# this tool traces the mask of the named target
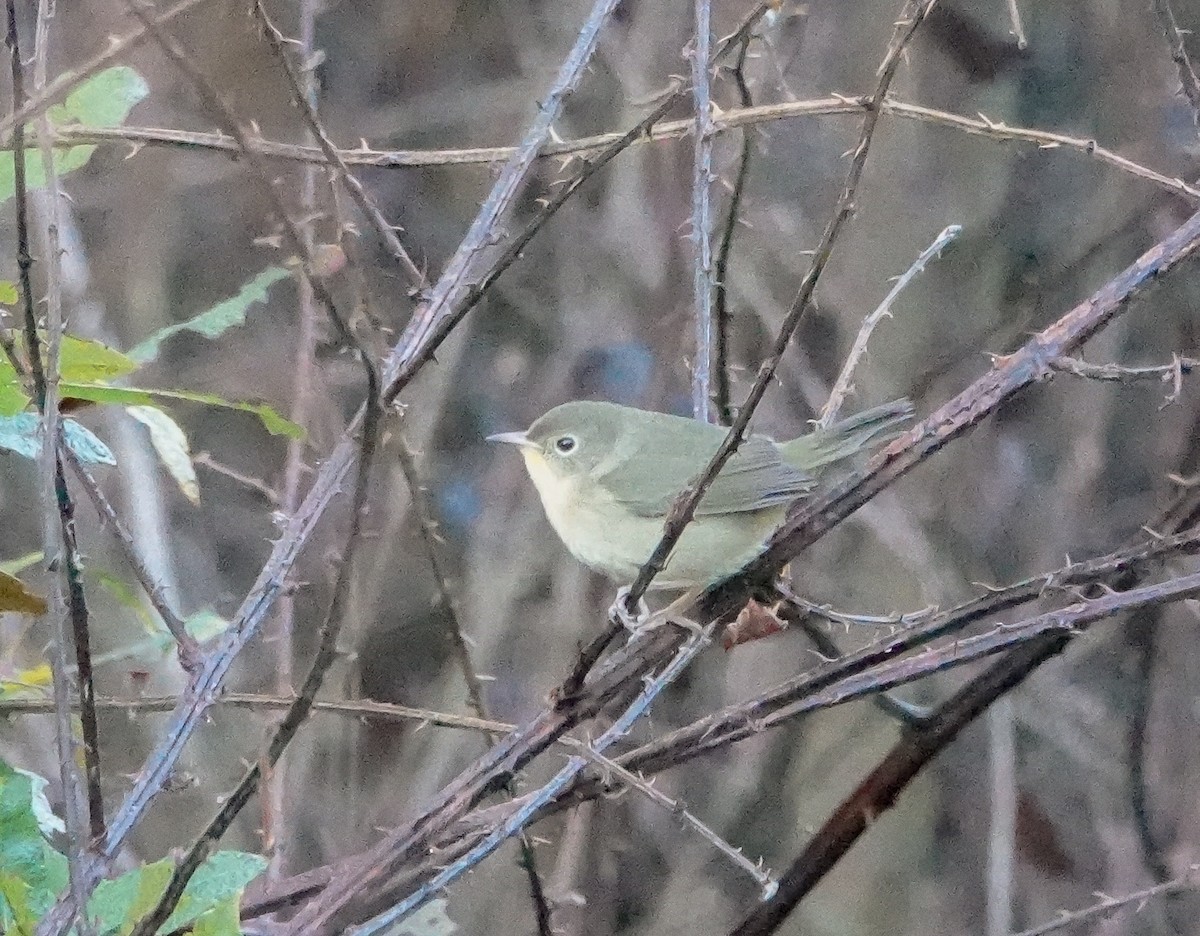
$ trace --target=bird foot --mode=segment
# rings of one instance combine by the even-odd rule
[[[618,590],[617,597],[608,611],[609,618],[620,622],[627,630],[636,635],[642,632],[644,628],[652,619],[652,615],[644,598],[639,598],[637,605],[636,612],[631,612],[628,607],[627,600],[630,590],[626,585]]]

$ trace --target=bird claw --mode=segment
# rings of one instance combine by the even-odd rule
[[[640,634],[653,617],[644,598],[638,600],[636,612],[631,612],[626,605],[630,589],[624,586],[619,589],[616,599],[611,606],[608,613],[610,619],[618,621],[629,631],[635,635]]]

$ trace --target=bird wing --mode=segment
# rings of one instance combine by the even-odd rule
[[[620,504],[639,516],[661,517],[666,514],[676,496],[697,476],[719,447],[724,437],[723,431],[711,425],[692,423],[696,431],[680,437],[676,426],[677,446],[665,451],[659,445],[644,445],[634,452],[626,452],[607,467],[599,481]],[[696,516],[705,516],[750,512],[790,501],[810,490],[815,482],[812,477],[785,462],[777,445],[766,437],[748,437],[724,466],[698,506]]]

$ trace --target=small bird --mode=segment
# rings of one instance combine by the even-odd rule
[[[582,563],[621,583],[631,583],[661,538],[665,518],[676,496],[702,471],[727,435],[726,428],[700,421],[603,402],[577,401],[558,405],[539,418],[526,431],[495,434],[487,440],[517,445],[552,526],[572,554]],[[763,550],[769,536],[784,518],[788,505],[811,491],[824,469],[896,434],[913,413],[912,403],[903,399],[875,407],[791,441],[778,443],[762,435],[748,435],[715,479],[651,588],[682,590],[706,586],[736,572]]]

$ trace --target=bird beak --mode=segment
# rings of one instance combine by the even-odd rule
[[[525,432],[508,432],[495,434],[486,437],[486,441],[506,443],[528,448],[536,447],[535,443],[528,439]]]

